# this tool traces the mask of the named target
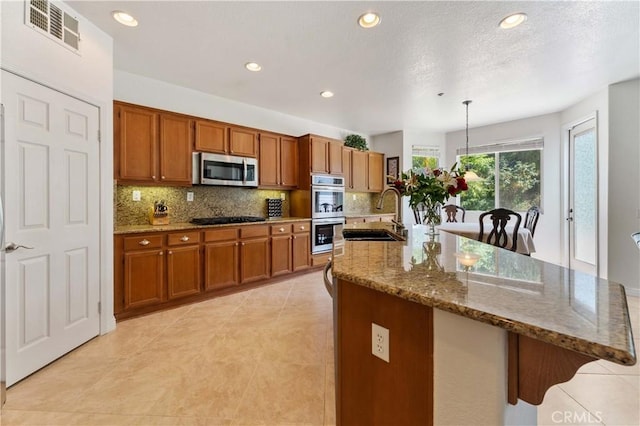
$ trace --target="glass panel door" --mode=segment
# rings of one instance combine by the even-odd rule
[[[567,219],[569,224],[569,240],[570,268],[596,275],[598,274],[598,210],[597,135],[595,118],[570,129],[569,199],[569,210]]]

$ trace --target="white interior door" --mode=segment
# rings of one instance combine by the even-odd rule
[[[569,169],[569,206],[567,219],[569,224],[569,267],[578,270],[597,276],[598,272],[598,199],[597,138],[596,119],[593,118],[570,129],[569,156],[570,160]]]
[[[98,108],[91,105],[7,72],[3,71],[2,102],[4,106],[5,137],[4,142],[5,242],[30,247],[17,249],[5,248],[6,299],[6,369],[8,386],[16,382],[97,335],[99,331],[99,182]]]

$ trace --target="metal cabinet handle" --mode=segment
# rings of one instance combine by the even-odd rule
[[[333,296],[333,285],[331,281],[328,277],[329,271],[332,267],[332,261],[330,258],[323,270],[323,277],[325,286],[327,291],[332,298]]]
[[[158,254],[161,256],[164,254],[163,251],[160,251]]]
[[[171,255],[174,253],[172,251],[168,251],[168,254]]]
[[[21,248],[28,249],[33,249],[33,247],[23,246],[25,245],[16,244],[12,242],[10,242],[5,248],[5,252],[8,253],[10,253]]]
[[[292,239],[296,239],[297,238],[294,234],[292,237]]]
[[[152,179],[155,180],[156,178],[156,176],[154,175],[152,175]]]
[[[300,229],[301,230],[305,230],[305,226],[301,226]]]
[[[184,242],[189,241],[189,237],[185,235],[186,236],[183,236],[179,239]]]
[[[164,180],[165,178],[164,174],[162,177],[161,175],[161,179]]]
[[[282,228],[279,228],[279,232],[284,232],[284,228],[280,227]]]
[[[144,239],[138,243],[140,244],[138,245],[146,246],[150,244],[150,241],[146,240],[148,239]]]

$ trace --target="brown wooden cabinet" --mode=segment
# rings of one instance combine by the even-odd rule
[[[192,152],[193,134],[191,119],[186,116],[118,102],[114,102],[114,154],[115,176],[119,183],[191,185]]]
[[[123,309],[130,309],[139,308],[160,303],[164,300],[164,251],[162,245],[162,236],[152,235],[141,235],[134,237],[124,237],[120,241],[124,249],[122,263],[123,261],[122,299],[121,304]]]
[[[259,187],[292,189],[298,186],[298,144],[295,138],[268,133],[260,133],[259,138]]]
[[[205,291],[216,290],[237,285],[240,283],[239,276],[239,253],[238,228],[224,228],[205,231],[204,258],[204,287]]]
[[[276,276],[289,273],[293,270],[292,267],[292,224],[279,224],[271,226],[271,276]]]
[[[310,253],[311,247],[310,249],[311,234],[310,236],[311,222],[297,222],[292,224],[293,228],[292,243],[291,241],[292,251],[292,271],[297,271],[309,268],[311,264]]]
[[[354,150],[352,154],[351,172],[352,174],[352,190],[358,192],[364,192],[369,191],[369,179],[370,175],[369,166],[369,152]]]
[[[380,192],[383,190],[385,181],[383,164],[384,162],[384,154],[375,152],[368,152],[368,187],[369,191],[374,192]]]
[[[269,278],[270,266],[269,233],[269,227],[266,225],[256,225],[252,226],[240,227],[240,234],[241,238],[240,247],[240,283],[242,284],[250,282]]]
[[[228,140],[229,128],[225,123],[218,122],[210,120],[195,120],[195,150],[199,152],[207,152],[225,154],[229,152],[229,144]]]
[[[169,233],[167,236],[167,243],[168,247],[166,256],[167,266],[167,299],[171,300],[196,294],[201,291],[201,268],[200,247],[199,243],[200,239],[200,233],[196,231],[189,232]]]
[[[352,154],[354,150],[351,148],[343,147],[342,151],[343,173],[345,188],[345,190],[349,191],[353,188],[352,177]]]
[[[342,153],[343,142],[315,135],[306,135],[299,138],[300,160],[300,185],[305,186],[309,184],[309,175],[312,173],[322,173],[338,175],[343,175],[343,151]]]
[[[255,130],[247,128],[233,126],[229,128],[229,154],[247,157],[257,157],[258,150],[257,149],[258,143],[257,145],[258,134]]]

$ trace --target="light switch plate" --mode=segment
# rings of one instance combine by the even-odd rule
[[[281,200],[285,200],[286,198],[286,194],[283,192],[280,193],[280,198]]]
[[[133,201],[141,201],[141,191],[137,190],[134,190],[132,193],[132,197]]]
[[[188,192],[187,193],[187,201],[189,202],[193,202],[194,200],[194,193],[190,191]]]

